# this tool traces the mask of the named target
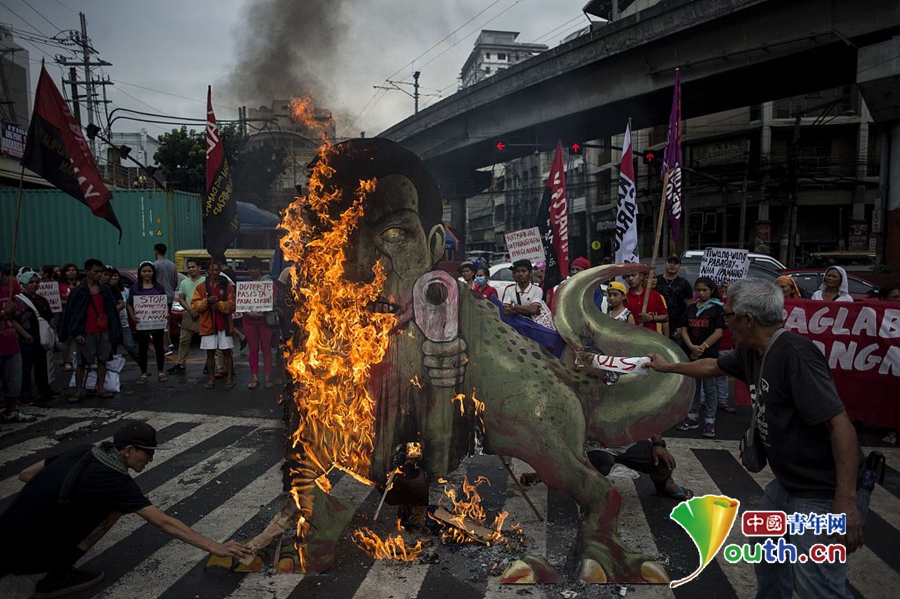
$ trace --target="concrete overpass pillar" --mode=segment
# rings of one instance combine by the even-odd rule
[[[881,208],[882,240],[878,248],[878,256],[895,272],[900,271],[900,34],[886,41],[860,48],[857,57],[857,81],[870,113],[881,130],[881,146],[882,156],[879,188]]]

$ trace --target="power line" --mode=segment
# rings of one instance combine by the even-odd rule
[[[43,36],[46,35],[38,29],[28,21],[19,15],[4,3],[0,1],[0,6],[2,6],[24,23],[33,29],[34,31]]]
[[[78,15],[78,12],[73,9],[60,1],[61,0],[54,0],[57,4],[68,10],[74,14]]]
[[[45,16],[39,11],[32,6],[27,0],[22,0],[22,2],[41,17],[45,21],[53,27],[59,32],[62,33],[61,29],[53,23]]]

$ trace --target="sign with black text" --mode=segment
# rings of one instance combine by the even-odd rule
[[[745,278],[749,270],[749,250],[724,248],[706,248],[703,255],[698,276],[711,278],[717,285]]]
[[[511,262],[521,259],[528,259],[534,263],[545,260],[545,252],[540,231],[538,227],[531,228],[512,232],[505,234],[505,238],[507,249],[509,253]]]
[[[53,313],[60,313],[63,311],[60,291],[58,282],[54,281],[48,282],[41,282],[37,291],[37,295],[41,296],[48,302]]]
[[[135,295],[133,299],[133,306],[136,323],[136,330],[140,331],[163,330],[168,326],[169,308],[168,310],[167,296],[163,294],[157,295]]]
[[[265,312],[273,310],[274,300],[274,290],[273,283],[270,279],[269,281],[238,281],[236,285],[236,312],[244,313],[251,312]]]

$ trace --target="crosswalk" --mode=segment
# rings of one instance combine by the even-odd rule
[[[38,422],[4,427],[0,434],[0,512],[8,507],[24,484],[15,477],[21,469],[43,458],[81,444],[106,441],[123,421],[138,419],[150,422],[172,449],[157,452],[152,463],[135,479],[154,504],[203,534],[221,541],[231,538],[246,539],[260,532],[285,499],[281,485],[282,424],[279,420],[187,413],[78,408],[61,409],[41,408]],[[124,518],[82,559],[83,568],[106,571],[104,583],[78,596],[107,599],[250,598],[290,599],[304,597],[397,599],[419,597],[514,598],[526,590],[529,597],[559,597],[564,591],[592,597],[587,588],[570,582],[552,586],[501,586],[497,574],[516,555],[502,546],[445,548],[435,538],[425,550],[438,556],[438,564],[372,562],[346,538],[338,545],[335,568],[320,576],[238,574],[205,569],[205,552],[163,534],[133,514]],[[479,488],[487,512],[508,511],[507,526],[519,523],[525,532],[525,544],[517,552],[543,555],[564,574],[572,566],[569,551],[577,533],[577,506],[563,494],[540,485],[526,489],[540,520],[509,479],[496,456],[476,456],[451,477],[451,483],[486,475],[492,486]],[[676,503],[656,495],[647,476],[632,478],[630,471],[613,472],[610,479],[624,497],[618,527],[625,544],[657,558],[675,579],[695,570],[699,556],[688,536],[666,516]],[[865,527],[867,546],[851,556],[850,583],[855,596],[867,598],[893,597],[900,584],[900,474],[890,468],[886,482],[876,488]],[[700,494],[724,494],[741,500],[743,509],[755,505],[772,476],[768,469],[752,475],[740,466],[735,441],[675,438],[667,442],[677,461],[676,481]],[[713,597],[754,598],[756,585],[751,565],[729,564],[720,554],[697,581],[674,590],[661,586],[615,586],[598,596],[688,597],[702,591]],[[345,477],[332,489],[334,494],[360,509],[349,530],[370,522],[379,498],[377,494]],[[38,576],[0,578],[0,598],[29,598]],[[393,516],[382,515],[376,531],[386,533]],[[890,464],[899,463],[900,450],[883,450]],[[738,528],[734,527],[727,542],[745,542]],[[512,465],[517,475],[530,468],[514,459]],[[435,502],[442,491],[433,484],[432,498]]]

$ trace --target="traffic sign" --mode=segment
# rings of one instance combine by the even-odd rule
[[[504,151],[507,147],[506,141],[500,140],[495,143],[495,149],[498,151]]]

